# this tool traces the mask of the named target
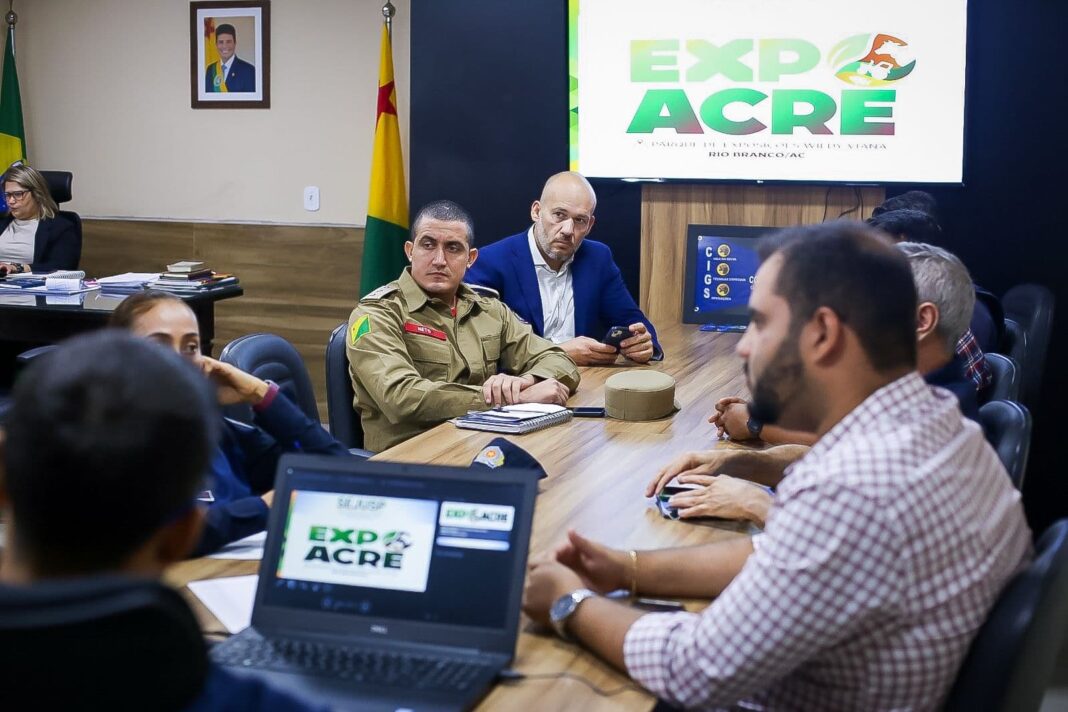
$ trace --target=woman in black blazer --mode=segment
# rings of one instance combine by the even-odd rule
[[[36,170],[26,165],[15,164],[5,173],[2,179],[4,198],[10,213],[0,218],[0,273],[45,272],[77,268],[80,255],[80,244],[73,224],[57,214],[58,208],[48,189],[44,177]]]

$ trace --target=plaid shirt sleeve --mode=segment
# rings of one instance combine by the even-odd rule
[[[625,667],[633,678],[662,699],[689,708],[726,707],[766,689],[818,652],[847,637],[889,609],[899,595],[901,531],[889,523],[883,506],[848,487],[824,483],[791,493],[777,503],[769,518],[762,543],[729,587],[702,613],[648,614],[632,624],[624,640]]]
[[[969,329],[961,336],[956,345],[955,352],[965,360],[965,373],[976,383],[976,387],[981,390],[990,385],[993,377],[985,356],[972,331]]]

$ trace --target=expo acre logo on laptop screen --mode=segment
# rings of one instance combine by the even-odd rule
[[[277,573],[280,578],[414,592],[426,592],[439,505],[437,501],[349,495],[304,491],[293,491],[285,533],[284,546]]]

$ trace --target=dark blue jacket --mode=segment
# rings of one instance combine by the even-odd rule
[[[1004,318],[1004,312],[1000,299],[991,292],[974,284],[976,299],[970,326],[980,348],[985,352],[994,352],[999,353],[1005,331]]]
[[[975,381],[966,374],[965,361],[960,355],[955,355],[951,361],[941,368],[927,374],[924,378],[928,385],[938,386],[947,389],[957,396],[962,413],[965,417],[978,422],[979,414],[978,392]]]
[[[254,678],[237,676],[213,665],[209,669],[202,693],[191,705],[186,708],[186,712],[310,712],[314,710],[326,710],[326,706],[317,706],[298,700],[272,688],[264,682]]]
[[[77,268],[80,258],[81,246],[74,224],[59,215],[40,220],[35,234],[34,253],[31,270],[35,272],[48,272],[58,270],[72,270]],[[10,214],[0,217],[0,233],[7,229],[13,218]]]
[[[226,83],[228,92],[256,92],[256,87],[255,81],[256,77],[254,65],[236,56],[230,66],[226,79]],[[205,92],[214,92],[214,80],[217,65],[213,64],[206,69],[205,76]]]
[[[601,341],[611,326],[625,326],[638,322],[644,323],[653,337],[656,359],[662,358],[662,352],[653,326],[641,311],[628,291],[608,245],[586,238],[576,252],[571,266],[573,283],[576,336],[585,336]],[[540,336],[544,334],[544,316],[534,263],[526,231],[481,248],[475,263],[468,271],[464,281],[489,287],[499,292],[503,301],[518,315],[532,325],[534,332]]]
[[[204,531],[192,556],[201,556],[214,552],[224,545],[263,530],[266,526],[269,509],[259,495],[273,488],[277,461],[283,453],[292,452],[349,456],[349,450],[326,432],[320,424],[310,419],[281,392],[266,408],[254,411],[255,426],[226,418],[219,447],[213,455],[209,477],[209,487],[216,500],[208,506]]]

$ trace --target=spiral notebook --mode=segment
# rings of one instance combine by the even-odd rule
[[[462,428],[509,434],[523,434],[543,429],[557,424],[566,422],[572,418],[572,411],[562,406],[547,404],[517,404],[504,406],[484,411],[469,411],[466,415],[455,418],[451,421],[458,427]]]

